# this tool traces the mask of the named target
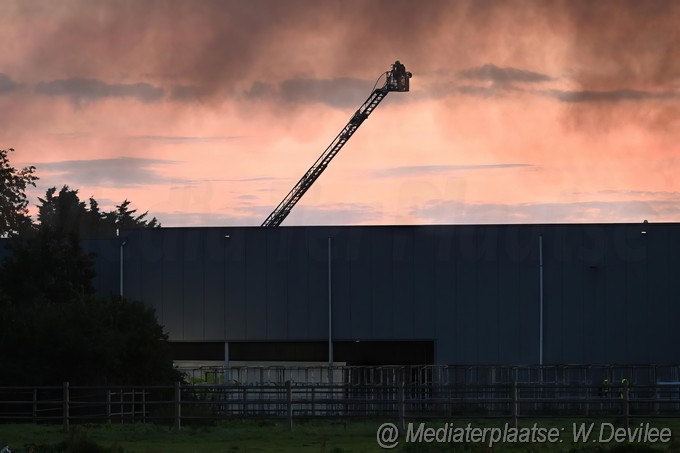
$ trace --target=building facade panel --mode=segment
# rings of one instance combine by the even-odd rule
[[[206,316],[205,303],[205,267],[206,255],[204,251],[205,231],[202,227],[185,232],[183,236],[182,252],[184,258],[182,262],[182,295],[184,315],[183,329],[184,333],[183,338],[190,341],[200,341],[205,340],[205,320]]]
[[[316,340],[322,340],[327,337],[328,315],[328,237],[331,233],[327,230],[319,229],[313,229],[306,233],[307,238],[308,274],[307,284],[308,296],[308,314],[309,326],[308,324],[309,339]]]
[[[424,234],[432,234],[435,245],[433,250],[434,258],[434,306],[435,328],[431,335],[436,338],[435,349],[436,360],[446,363],[456,359],[457,338],[458,334],[456,327],[457,320],[453,311],[455,306],[457,286],[456,281],[456,252],[454,248],[454,236],[446,233],[444,229],[433,228],[431,232],[425,230]],[[421,273],[425,269],[420,269]]]
[[[488,240],[488,235],[479,234],[482,230],[478,230],[476,237],[477,244],[480,249],[480,257],[476,267],[477,307],[478,325],[483,325],[487,328],[477,330],[477,340],[479,352],[478,361],[489,363],[500,363],[499,344],[503,340],[500,335],[500,323],[498,301],[502,298],[499,289],[498,256],[498,240]]]
[[[393,275],[392,290],[393,298],[392,337],[413,338],[414,334],[415,284],[415,276],[421,272],[415,268],[414,237],[414,231],[406,228],[395,228],[393,236],[393,246],[392,267]]]
[[[331,247],[331,270],[332,274],[331,285],[331,296],[333,323],[336,329],[333,333],[333,337],[347,339],[352,337],[351,327],[352,325],[352,304],[350,303],[351,293],[351,261],[347,253],[348,247],[348,236],[332,232]],[[337,301],[342,302],[334,304],[333,301]]]
[[[173,341],[245,344],[282,344],[296,340],[301,349],[323,353],[328,336],[328,238],[331,237],[333,341],[369,360],[361,346],[376,341],[391,342],[394,348],[421,340],[431,345],[435,364],[538,364],[542,354],[544,364],[678,364],[680,356],[675,350],[677,326],[680,315],[680,224],[641,224],[322,227],[277,227],[170,228],[122,231],[119,238],[84,242],[85,249],[96,253],[97,291],[104,296],[120,294],[121,246],[123,242],[122,279],[125,297],[142,300],[154,309]],[[287,356],[295,356],[295,347],[285,349]],[[541,293],[541,257],[543,264],[543,292]],[[242,351],[257,350],[256,346],[243,346]],[[542,293],[544,315],[540,317]]]
[[[392,229],[376,228],[367,231],[370,236],[370,243],[368,249],[371,253],[368,257],[370,281],[366,291],[370,296],[368,302],[372,308],[372,320],[371,339],[384,339],[393,338],[393,326],[396,318],[400,318],[401,314],[395,312],[394,302],[393,233]]]
[[[225,261],[226,257],[225,244],[227,238],[221,229],[208,229],[202,231],[205,235],[202,245],[203,262],[204,306],[204,339],[208,341],[224,341],[225,335],[225,304],[226,268]]]
[[[594,278],[601,278],[605,280],[606,294],[604,302],[607,315],[602,319],[598,320],[604,332],[604,339],[606,346],[605,353],[612,363],[628,363],[628,334],[626,330],[627,319],[626,296],[626,252],[623,231],[618,224],[606,231],[606,254],[603,268],[593,270],[597,274]],[[585,263],[589,268],[591,263]],[[567,331],[568,325],[563,328]]]
[[[499,230],[499,236],[498,283],[500,296],[497,301],[499,316],[499,356],[502,363],[522,363],[520,338],[522,326],[519,303],[520,291],[520,269],[518,257],[517,236],[513,226]],[[537,358],[531,362],[538,362]]]
[[[289,271],[288,256],[296,252],[289,247],[289,231],[285,229],[276,229],[265,237],[267,254],[264,286],[266,290],[266,338],[275,340],[288,339],[288,291]]]
[[[184,235],[182,230],[169,230],[163,233],[163,252],[161,264],[163,271],[161,278],[162,284],[162,292],[150,301],[143,301],[158,309],[160,322],[165,326],[171,337],[180,340],[184,340],[184,321],[185,323],[183,280],[184,260],[182,243]],[[129,234],[129,241],[126,247],[131,247],[137,243],[137,235]],[[123,278],[127,278],[129,268],[125,268]]]
[[[544,260],[543,271],[543,322],[544,326],[543,333],[543,357],[545,363],[562,363],[564,357],[562,332],[564,324],[564,307],[567,306],[565,302],[564,272],[566,251],[565,250],[564,231],[565,227],[558,225],[543,234],[543,256]],[[549,260],[551,264],[547,265]]]
[[[267,311],[267,301],[273,288],[267,288],[268,273],[269,269],[267,247],[271,245],[267,241],[268,231],[257,229],[248,229],[239,234],[231,234],[231,241],[242,241],[241,237],[245,235],[245,301],[233,300],[236,306],[245,308],[245,319],[241,321],[245,323],[245,340],[262,340],[267,339],[267,325],[270,315]],[[236,320],[241,317],[241,313],[235,312]]]
[[[287,319],[288,333],[287,338],[290,340],[304,340],[309,338],[309,327],[308,266],[307,238],[303,230],[295,229],[291,229],[289,239],[290,254],[288,258],[287,296],[288,304],[288,309],[286,315]]]
[[[89,241],[83,241],[83,249],[88,253],[94,254],[95,257],[94,264],[96,275],[93,282],[99,296],[107,298],[120,295],[120,246],[121,242],[117,237],[116,239]],[[0,263],[3,259],[3,254],[9,253],[4,248],[0,241]]]
[[[373,309],[371,289],[371,262],[368,258],[370,254],[370,240],[368,228],[358,226],[355,234],[350,237],[347,243],[348,249],[347,253],[350,269],[349,274],[350,300],[345,302],[350,306],[351,316],[350,338],[358,340],[372,340]],[[335,286],[345,284],[336,280]],[[343,302],[336,301],[336,305]]]
[[[436,330],[435,287],[436,269],[434,251],[435,253],[435,237],[422,229],[414,229],[413,234],[414,251],[413,266],[414,272],[413,276],[414,296],[412,311],[413,338],[430,338]]]
[[[442,306],[444,317],[453,321],[451,325],[455,330],[455,355],[461,362],[474,363],[479,360],[479,346],[478,335],[484,335],[489,324],[480,324],[478,289],[477,283],[480,258],[480,253],[477,247],[476,240],[475,228],[471,226],[463,226],[460,230],[454,242],[454,254],[452,258],[455,270],[451,276],[454,281],[454,291],[450,302]]]
[[[566,326],[571,326],[570,335],[561,335],[560,339],[563,359],[571,357],[585,357],[585,342],[584,335],[591,332],[586,332],[586,322],[587,318],[585,310],[584,289],[584,275],[586,268],[583,258],[583,227],[579,224],[576,228],[567,228],[563,230],[564,238],[564,258],[562,276],[564,282],[567,299],[563,300],[562,313],[563,318],[562,329]],[[549,264],[544,261],[544,267]]]
[[[675,304],[671,298],[670,291],[672,281],[679,279],[671,277],[672,255],[668,250],[673,250],[671,243],[671,229],[664,224],[664,228],[657,228],[655,234],[647,236],[649,263],[656,263],[651,267],[647,266],[648,290],[648,306],[643,308],[647,317],[646,322],[658,326],[650,332],[650,344],[649,355],[651,361],[658,362],[663,358],[662,349],[653,345],[673,343],[674,339],[674,333],[678,319],[664,315],[673,313],[679,299],[675,297]],[[674,250],[678,250],[678,243]]]

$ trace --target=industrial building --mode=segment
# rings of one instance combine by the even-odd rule
[[[271,362],[340,363],[350,365],[511,365],[611,364],[674,365],[680,363],[675,347],[675,324],[680,318],[680,223],[597,224],[280,227],[287,215],[372,112],[390,92],[409,92],[411,74],[398,60],[379,79],[372,92],[330,144],[259,227],[172,228],[125,230],[115,239],[85,241],[86,248],[96,254],[97,288],[101,295],[119,295],[151,305],[168,332],[177,360],[195,361],[263,363]]]
[[[152,305],[175,346],[176,358],[186,360],[324,362],[328,360],[349,365],[416,364],[516,365],[561,364],[679,364],[675,328],[680,316],[680,223],[627,224],[473,225],[402,226],[169,228],[122,231],[118,239],[86,241],[87,248],[96,253],[97,287],[102,294],[120,294]]]

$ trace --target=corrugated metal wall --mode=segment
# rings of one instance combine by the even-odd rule
[[[125,294],[155,306],[172,339],[201,341],[324,340],[327,335],[327,238],[332,237],[333,337],[337,340],[434,339],[436,363],[495,364],[532,364],[539,363],[539,236],[543,236],[544,284],[544,363],[679,363],[680,355],[675,349],[675,326],[680,317],[680,224],[649,224],[644,235],[642,224],[609,224],[603,225],[414,226],[362,227],[200,228],[125,231]]]
[[[537,364],[539,360],[539,236],[543,237],[544,287],[544,364],[605,363],[680,364],[680,354],[675,347],[680,316],[680,224],[574,224],[562,225],[409,226],[365,227],[193,228],[123,231],[121,239],[87,243],[88,249],[98,252],[98,284],[102,293],[118,293],[120,240],[124,240],[124,292],[127,297],[140,299],[155,307],[172,340],[181,341],[324,341],[327,336],[328,297],[327,262],[328,237],[332,238],[333,339],[338,340],[435,340],[435,364]]]

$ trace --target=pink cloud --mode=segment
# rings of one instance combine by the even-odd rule
[[[618,221],[647,212],[651,221],[679,220],[664,198],[640,193],[676,193],[680,133],[680,37],[675,30],[680,19],[680,4],[672,1],[569,1],[449,2],[366,1],[322,2],[261,0],[190,3],[158,1],[91,2],[75,0],[53,3],[11,0],[0,11],[0,67],[0,145],[16,147],[15,159],[38,166],[43,192],[47,185],[72,184],[85,196],[111,200],[132,199],[139,209],[168,214],[172,224],[261,222],[324,149],[369,94],[374,79],[398,58],[414,73],[411,93],[390,93],[301,202],[289,221],[307,223],[341,223],[498,222],[519,216],[533,222],[547,219],[538,207],[546,207],[556,221]],[[100,167],[84,175],[75,163],[69,171],[55,172],[54,162],[90,161]],[[463,206],[462,217],[447,209],[422,211],[429,206]],[[451,171],[391,172],[396,168],[437,168]],[[113,163],[122,159],[139,164],[126,171]],[[611,203],[611,210],[595,204],[584,210],[584,203]],[[148,167],[149,162],[174,162]]]

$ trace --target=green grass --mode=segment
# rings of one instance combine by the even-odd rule
[[[122,447],[125,453],[139,453],[238,452],[325,452],[330,453],[376,451],[375,436],[376,424],[363,422],[345,424],[333,423],[297,423],[292,433],[287,432],[282,423],[249,421],[234,421],[221,423],[211,426],[184,426],[180,432],[173,432],[169,427],[151,424],[103,425],[81,425],[73,427],[82,436],[101,445]],[[65,438],[60,426],[38,425],[0,425],[0,442],[11,447],[13,453],[28,452],[28,444],[41,444],[58,443]]]
[[[296,421],[293,432],[287,432],[284,424],[279,422],[246,420],[221,422],[210,425],[183,426],[181,432],[174,432],[168,426],[149,424],[74,425],[70,438],[83,439],[111,449],[106,451],[130,453],[195,453],[214,452],[241,453],[270,452],[293,453],[354,453],[383,451],[376,444],[376,428],[386,421]],[[402,435],[400,446],[392,451],[407,453],[416,452],[505,452],[524,451],[561,453],[574,452],[594,453],[610,451],[614,453],[634,452],[639,453],[662,451],[680,451],[680,443],[674,441],[668,445],[654,445],[652,449],[648,445],[633,444],[596,445],[584,444],[574,445],[567,435],[563,435],[564,442],[560,444],[498,444],[491,449],[481,444],[404,444]],[[0,446],[9,445],[14,453],[26,453],[31,451],[30,446],[54,445],[68,438],[59,425],[0,424]],[[657,428],[668,427],[680,437],[680,420],[644,420]],[[539,427],[559,427],[569,431],[573,422],[568,420],[542,420],[537,422]],[[474,426],[487,427],[503,427],[505,420],[470,421]],[[441,427],[445,422],[428,422],[428,426]],[[466,426],[468,421],[456,420],[455,426]],[[531,426],[534,421],[523,421],[520,426]],[[98,450],[72,450],[76,452]],[[632,421],[630,426],[638,426]]]

